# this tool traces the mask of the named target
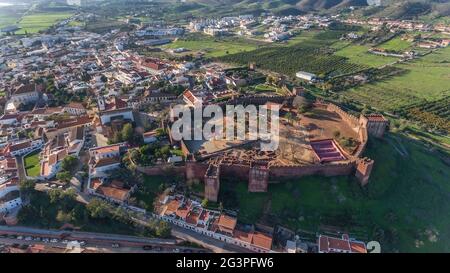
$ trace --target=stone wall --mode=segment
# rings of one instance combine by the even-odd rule
[[[208,163],[198,162],[187,161],[185,165],[185,173],[186,179],[188,182],[194,180],[198,180],[203,181],[204,176],[208,168]]]
[[[329,111],[332,111],[338,114],[342,119],[344,121],[356,132],[358,133],[360,125],[359,123],[359,119],[353,115],[350,114],[341,109],[340,107],[333,104],[329,103],[327,107],[328,112]]]
[[[355,162],[348,162],[350,163],[332,164],[322,164],[299,166],[271,166],[269,169],[270,175],[270,179],[273,180],[279,178],[289,178],[306,176],[311,175],[333,176],[344,175],[349,175],[353,173],[355,166]]]
[[[182,175],[184,176],[186,172],[186,167],[184,166],[174,166],[170,164],[162,164],[164,165],[148,166],[144,167],[140,166],[135,167],[138,171],[148,175],[155,175],[153,176],[162,175],[167,175],[168,173],[173,171],[176,175]]]

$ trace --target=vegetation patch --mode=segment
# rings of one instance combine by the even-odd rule
[[[36,151],[35,151],[27,155],[23,158],[24,162],[24,165],[27,176],[34,177],[39,176],[40,174],[40,162],[39,158],[40,150]]]

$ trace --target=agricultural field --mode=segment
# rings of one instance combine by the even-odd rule
[[[24,166],[27,176],[34,177],[39,176],[40,174],[40,162],[39,157],[40,151],[36,151],[29,154],[23,158],[24,162]]]
[[[18,25],[22,28],[16,34],[32,33],[36,33],[40,31],[45,30],[59,21],[66,19],[72,16],[72,13],[64,12],[56,12],[52,13],[36,13],[28,15],[23,16],[20,21]]]
[[[450,185],[448,181],[450,170],[436,155],[408,139],[396,134],[390,134],[383,140],[371,140],[365,155],[375,160],[375,165],[370,182],[366,188],[361,188],[354,177],[341,176],[332,178],[311,176],[294,179],[275,184],[269,184],[268,193],[248,193],[245,182],[226,181],[221,184],[221,192],[219,196],[225,207],[231,203],[239,206],[238,220],[253,223],[260,218],[273,223],[279,223],[294,230],[315,232],[323,226],[331,226],[348,231],[351,235],[364,240],[379,240],[383,251],[390,252],[398,251],[405,252],[450,252],[450,222],[444,216],[450,208]]]
[[[407,106],[414,102],[417,103],[432,102],[450,96],[450,48],[445,48],[414,61],[395,65],[397,67],[408,71],[400,76],[395,77],[379,82],[362,86],[348,90],[342,93],[348,98],[383,110],[394,111]]]
[[[85,26],[87,31],[89,31],[97,33],[105,33],[111,31],[112,29],[119,28],[126,25],[125,23],[120,21],[114,20],[108,20],[104,19],[106,20],[91,21],[86,23]]]
[[[357,64],[376,68],[384,65],[392,63],[398,60],[398,58],[376,55],[368,53],[368,50],[371,48],[368,46],[347,44],[347,45],[337,50],[334,55],[343,57],[347,58],[351,62]]]
[[[254,61],[259,67],[293,77],[297,71],[304,71],[314,73],[322,77],[327,76],[331,77],[359,71],[368,68],[365,66],[349,62],[346,58],[334,55],[331,48],[325,47],[320,47],[323,45],[312,42],[303,42],[291,46],[281,47],[266,47],[247,52],[224,56],[218,60],[228,63],[244,65]]]
[[[13,16],[1,13],[0,14],[0,28],[7,27],[5,26],[15,25],[16,22],[19,18],[19,16]]]
[[[435,127],[432,129],[438,129],[450,133],[450,96],[448,96],[440,100],[429,102],[416,103],[403,107],[397,112],[406,118],[420,122],[424,124],[428,124]]]
[[[222,38],[216,38],[200,34],[195,34],[193,35],[189,35],[184,38],[180,38],[174,42],[163,47],[164,48],[185,48],[191,51],[201,52],[205,53],[205,57],[217,57],[249,51],[254,50],[259,47],[262,43],[255,41],[246,40],[241,38],[232,38],[228,37]]]
[[[403,40],[399,37],[397,37],[388,41],[377,46],[379,48],[381,48],[389,51],[402,52],[412,48],[410,47],[412,46],[410,42]]]

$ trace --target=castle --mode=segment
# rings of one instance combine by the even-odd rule
[[[362,157],[369,137],[382,137],[388,126],[388,120],[381,115],[362,115],[358,118],[346,112],[334,104],[315,102],[313,108],[326,117],[306,117],[300,121],[300,127],[307,133],[296,143],[292,144],[294,137],[286,137],[283,141],[290,145],[295,145],[291,152],[293,157],[303,154],[300,159],[284,158],[281,151],[267,152],[260,151],[257,146],[247,142],[243,143],[221,143],[217,141],[210,143],[193,144],[189,141],[180,140],[180,145],[187,160],[184,172],[188,183],[195,180],[204,182],[205,190],[205,198],[214,202],[218,200],[221,178],[225,177],[248,181],[248,192],[267,192],[269,182],[274,183],[285,178],[300,177],[310,175],[334,176],[341,175],[354,175],[362,186],[367,185],[374,163],[372,159]],[[340,130],[344,136],[356,143],[354,147],[342,147],[339,140],[332,136],[329,126]],[[250,100],[262,103],[273,103],[270,98],[263,100],[259,98]],[[287,107],[285,111],[296,111]],[[285,128],[294,127],[287,124]],[[278,97],[273,100],[279,103]],[[283,105],[290,104],[285,101]]]

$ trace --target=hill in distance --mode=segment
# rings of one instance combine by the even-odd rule
[[[331,13],[353,6],[358,7],[365,7],[363,15],[367,16],[388,17],[394,19],[416,19],[422,16],[427,16],[431,18],[435,18],[450,15],[450,0],[356,0],[187,0],[190,2],[195,2],[209,7],[214,6],[219,10],[224,10],[228,11],[232,10],[237,11],[242,13],[247,12],[256,14],[261,12],[268,11],[278,15],[298,15],[308,12]]]

